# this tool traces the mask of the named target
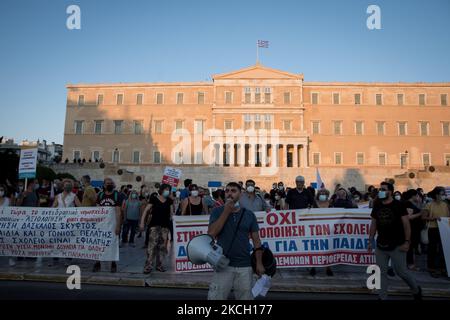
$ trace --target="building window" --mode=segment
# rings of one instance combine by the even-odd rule
[[[102,128],[103,120],[95,120],[95,126],[94,133],[97,134],[101,134],[102,132]]]
[[[425,94],[419,94],[419,105],[425,105],[426,101],[425,103]]]
[[[271,88],[265,88],[264,91],[264,103],[269,104],[271,103]]]
[[[120,153],[118,149],[116,148],[113,152],[113,163],[118,163],[120,160]]]
[[[312,134],[320,134],[320,121],[312,121]]]
[[[333,93],[333,104],[340,104],[340,94],[338,93]]]
[[[143,103],[143,94],[139,93],[141,94],[137,94],[136,99],[136,104],[138,105],[142,105]]]
[[[117,98],[116,103],[118,105],[122,105],[123,103],[123,94],[117,94]]]
[[[123,120],[114,120],[114,133],[117,134],[121,134],[122,132],[122,128]]]
[[[317,105],[318,103],[318,93],[311,93],[311,100],[312,104]]]
[[[245,114],[244,117],[244,129],[246,130],[251,129],[252,118],[250,114]]]
[[[161,162],[161,155],[160,151],[154,151],[153,154],[153,162],[156,164],[160,164]]]
[[[444,157],[444,165],[446,166],[450,166],[450,154],[445,154]]]
[[[133,163],[140,163],[140,151],[133,151]]]
[[[404,95],[402,94],[397,94],[397,104],[399,105],[403,105],[404,103]]]
[[[81,160],[81,151],[77,150],[74,150],[73,153],[73,157],[77,162],[80,158]]]
[[[228,104],[232,104],[232,92],[228,91],[226,91],[225,94],[225,103]]]
[[[284,104],[290,104],[291,102],[291,93],[289,92],[284,92]]]
[[[382,105],[382,94],[376,94],[376,105]]]
[[[256,114],[254,118],[255,120],[254,126],[255,130],[257,130],[261,129],[261,116],[258,114]]]
[[[163,104],[163,97],[164,97],[163,93],[157,93],[156,100],[157,100],[156,103],[159,104]]]
[[[320,163],[320,153],[315,152],[314,154],[313,152],[313,164],[315,165],[319,165]]]
[[[403,136],[407,135],[407,122],[398,122],[398,134],[399,136]]]
[[[356,121],[355,124],[355,134],[358,135],[363,135],[363,121]]]
[[[386,157],[386,153],[379,153],[378,156],[378,164],[381,166],[385,166],[387,162]]]
[[[225,120],[224,123],[224,128],[225,130],[229,130],[233,129],[233,120]]]
[[[246,104],[250,104],[251,102],[251,89],[250,87],[246,87],[245,90],[245,102]]]
[[[98,162],[96,161],[100,160],[100,152],[98,151],[93,151],[92,154],[92,159],[94,162]]]
[[[358,93],[354,95],[354,99],[355,105],[360,105],[361,103],[361,95],[362,94]]]
[[[450,123],[448,122],[442,122],[442,135],[445,136],[450,136],[450,132],[449,127]]]
[[[75,134],[79,135],[83,133],[83,122],[85,121],[80,121],[78,120],[74,122],[75,132]]]
[[[376,124],[377,130],[377,134],[380,135],[385,135],[385,122],[383,121],[377,121]]]
[[[336,152],[334,153],[335,165],[342,165],[342,152]]]
[[[420,122],[420,135],[423,136],[428,136],[429,134],[429,123],[427,122]]]
[[[103,94],[99,94],[97,97],[97,105],[103,105],[104,97],[104,95]]]
[[[287,131],[291,131],[292,129],[292,120],[283,120],[283,130]]]
[[[205,102],[205,96],[204,92],[198,92],[197,101],[198,99],[197,103],[200,105],[203,105]]]
[[[342,135],[342,121],[333,121],[333,131],[334,135]]]
[[[272,115],[268,114],[265,114],[264,117],[265,125],[265,129],[270,130],[272,126]]]
[[[175,125],[175,129],[177,134],[178,134],[182,133],[183,125],[183,121],[181,120],[176,120]]]
[[[85,99],[84,95],[79,95],[78,98],[78,105],[80,106],[84,106],[85,104]]]
[[[183,102],[184,98],[184,94],[182,93],[177,93],[177,104],[181,104],[185,103]]]
[[[357,165],[364,165],[364,153],[360,152],[358,152],[356,158],[357,156]]]
[[[142,134],[143,132],[143,122],[139,120],[138,121],[134,121],[134,134]]]
[[[195,134],[203,134],[204,130],[204,120],[195,120],[194,127],[195,125]]]
[[[163,131],[163,120],[156,120],[154,121],[155,127],[155,133],[157,134],[161,134]]]
[[[260,104],[261,102],[261,92],[260,88],[255,88],[255,102],[256,104]]]
[[[422,162],[423,166],[430,166],[431,164],[431,157],[430,153],[423,153],[422,156]]]
[[[447,106],[447,94],[441,94],[440,96],[441,106]]]

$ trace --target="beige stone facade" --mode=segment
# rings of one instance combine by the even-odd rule
[[[63,160],[100,158],[106,163],[139,167],[167,165],[228,167],[243,167],[236,171],[243,172],[246,167],[277,168],[259,172],[263,176],[280,176],[285,168],[299,168],[299,171],[314,168],[345,170],[353,169],[388,168],[395,171],[426,170],[430,166],[443,169],[450,164],[450,83],[371,83],[349,82],[306,82],[303,75],[276,70],[258,64],[238,71],[213,76],[213,82],[166,83],[68,84]]]

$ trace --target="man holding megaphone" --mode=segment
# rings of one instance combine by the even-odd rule
[[[256,217],[254,213],[239,206],[239,200],[241,196],[241,187],[238,183],[230,182],[226,187],[225,191],[226,205],[214,209],[211,214],[209,223],[208,234],[217,240],[217,244],[223,248],[223,253],[229,260],[229,265],[224,268],[219,269],[215,269],[213,278],[209,288],[208,297],[209,300],[226,300],[232,288],[234,291],[235,298],[239,300],[252,300],[253,272],[249,247],[249,234],[253,242],[256,259],[256,273],[261,277],[265,271],[262,260],[262,252],[261,241],[258,233],[259,229]]]

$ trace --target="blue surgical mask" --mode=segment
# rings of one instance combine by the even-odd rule
[[[138,195],[134,193],[131,195],[132,200],[133,199],[137,199]]]
[[[381,199],[385,199],[387,197],[386,192],[387,191],[381,191],[381,189],[378,193],[378,198]]]
[[[170,191],[168,190],[164,190],[162,195],[165,199],[166,198],[170,195]]]

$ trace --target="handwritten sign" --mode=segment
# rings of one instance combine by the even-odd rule
[[[58,208],[44,208],[6,207],[0,209],[0,256],[41,257],[75,258],[102,261],[119,261],[118,237],[114,233],[116,223],[115,208],[111,207],[102,207]]]

